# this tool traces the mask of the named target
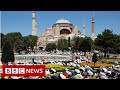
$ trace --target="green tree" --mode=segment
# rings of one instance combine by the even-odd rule
[[[80,50],[84,52],[91,51],[92,43],[93,42],[91,38],[90,37],[87,37],[83,38],[80,44]]]
[[[5,35],[2,33],[0,33],[1,41],[0,45],[2,49],[4,41],[3,39]]]
[[[38,37],[37,36],[29,35],[28,36],[29,42],[28,40],[29,48],[30,46],[33,52],[34,46],[38,45],[37,44],[37,41]]]
[[[33,51],[35,45],[36,47],[38,37],[37,36],[29,35],[28,36],[25,36],[24,35],[23,40],[24,49],[28,50],[27,49],[29,46],[32,50]]]
[[[17,39],[14,44],[14,50],[18,52],[19,53],[24,50],[24,45],[22,40],[21,39]]]
[[[116,53],[120,54],[120,42],[116,44],[116,51],[115,49]]]
[[[22,37],[24,49],[25,50],[27,51],[27,49],[29,46],[29,40],[28,36],[23,36],[25,37]]]
[[[4,38],[4,41],[8,39],[9,38],[11,38],[11,41],[10,39],[12,46],[14,46],[14,42],[18,39],[21,39],[22,38],[22,34],[19,32],[14,32],[10,33],[7,33]]]
[[[73,38],[71,42],[71,50],[74,51],[80,51],[80,45],[81,43],[83,38],[77,37],[76,36],[74,37]]]
[[[113,45],[113,50],[112,50],[109,52],[116,53],[120,54],[120,35],[114,34],[113,37],[113,41],[112,39]]]
[[[48,43],[46,46],[46,51],[50,51],[50,52],[54,50],[56,50],[56,44],[54,43]]]
[[[96,39],[95,40],[94,44],[98,47],[102,48],[105,54],[104,56],[106,57],[106,53],[112,50],[114,45],[113,42],[113,37],[114,39],[113,35],[114,36],[111,30],[107,29],[105,29],[103,33],[102,31],[102,34],[98,34]]]
[[[14,60],[14,56],[13,47],[10,41],[10,39],[7,39],[5,42],[4,46],[3,47],[2,55],[1,60],[3,64],[7,64],[9,62],[14,62],[15,58]]]
[[[4,42],[8,39],[10,40],[11,44],[12,45],[14,50],[18,50],[17,49],[20,44],[16,43],[18,40],[22,40],[22,34],[19,32],[10,32],[12,33],[8,33],[4,36],[3,41],[4,41],[3,44],[4,46]]]
[[[70,50],[68,48],[68,41],[65,39],[59,39],[57,43],[57,46],[58,50],[62,50],[62,51],[66,50]]]
[[[68,47],[71,47],[71,40],[69,36],[68,39]]]
[[[94,68],[95,66],[95,64],[98,60],[97,54],[95,53],[93,53],[92,59],[94,63]]]

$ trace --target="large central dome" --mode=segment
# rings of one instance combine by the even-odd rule
[[[71,23],[67,20],[63,18],[59,20],[55,23],[66,23],[70,24]]]

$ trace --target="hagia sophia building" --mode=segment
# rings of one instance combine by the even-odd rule
[[[43,49],[43,51],[48,43],[57,42],[59,38],[60,39],[61,38],[66,39],[70,38],[71,40],[74,36],[83,37],[83,39],[86,35],[85,34],[85,25],[83,25],[83,29],[82,34],[79,30],[78,27],[74,25],[70,22],[67,20],[63,18],[62,18],[58,20],[52,25],[52,28],[47,28],[43,31],[41,36],[39,37],[38,38],[37,44],[37,48]],[[37,36],[37,22],[36,18],[35,11],[32,11],[32,35]],[[92,31],[91,38],[94,39],[94,17],[92,17]]]

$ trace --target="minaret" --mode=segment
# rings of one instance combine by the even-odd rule
[[[83,34],[85,37],[85,25],[83,25]]]
[[[37,37],[37,18],[35,21],[35,26],[36,34],[35,34]]]
[[[94,40],[94,23],[95,25],[94,17],[94,13],[93,11],[92,22],[92,30],[91,39]]]
[[[32,35],[37,36],[37,24],[35,12],[36,11],[32,11]]]

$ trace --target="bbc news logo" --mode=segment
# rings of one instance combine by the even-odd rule
[[[1,70],[0,71],[1,73],[2,71],[1,75],[2,77],[9,76],[45,76],[45,65],[3,65]]]

